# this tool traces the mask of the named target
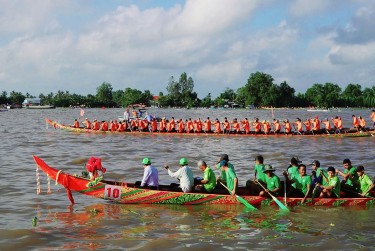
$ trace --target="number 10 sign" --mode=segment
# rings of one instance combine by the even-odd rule
[[[109,185],[105,185],[104,198],[104,199],[115,200],[120,200],[121,198],[121,187],[119,186]]]

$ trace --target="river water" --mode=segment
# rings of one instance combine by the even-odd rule
[[[142,178],[143,169],[140,163],[143,157],[150,157],[158,169],[161,183],[166,184],[177,181],[169,177],[162,166],[167,163],[176,171],[179,158],[188,157],[196,176],[202,176],[195,163],[201,158],[213,166],[221,153],[227,153],[235,167],[240,182],[243,186],[246,180],[253,177],[253,158],[258,154],[263,154],[266,163],[272,164],[277,170],[278,176],[287,167],[291,157],[297,156],[306,164],[317,158],[325,167],[329,165],[342,169],[343,158],[350,158],[354,165],[362,164],[371,176],[375,176],[375,137],[353,138],[299,137],[217,137],[142,135],[117,135],[80,134],[47,128],[44,121],[45,117],[65,123],[73,123],[74,118],[79,118],[79,109],[32,110],[21,109],[0,113],[0,168],[1,174],[0,191],[0,250],[192,250],[318,250],[375,250],[375,208],[360,208],[294,207],[289,214],[283,214],[275,207],[263,207],[256,212],[247,212],[242,205],[231,206],[119,205],[74,193],[76,204],[71,206],[63,188],[51,182],[52,194],[47,194],[47,180],[45,174],[41,175],[42,194],[36,195],[36,184],[35,165],[31,155],[42,157],[49,165],[71,173],[80,173],[89,156],[100,156],[107,170],[106,179],[110,179],[133,182]],[[160,117],[191,118],[241,118],[245,117],[271,120],[272,116],[269,110],[171,110],[155,109],[149,112]],[[274,110],[275,117],[281,119],[305,118],[317,115],[322,118],[339,115],[344,118],[344,127],[349,127],[352,113],[368,118],[370,110],[345,110],[326,113],[310,113],[304,110]],[[85,117],[111,120],[122,114],[123,109],[85,109]],[[34,217],[38,218],[36,225],[31,224]]]

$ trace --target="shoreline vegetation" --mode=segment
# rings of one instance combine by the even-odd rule
[[[97,89],[96,94],[81,95],[59,90],[56,94],[52,92],[46,95],[42,93],[37,96],[41,101],[41,105],[52,105],[56,107],[71,107],[73,108],[86,107],[96,108],[101,107],[116,108],[127,107],[133,104],[143,104],[148,107],[173,108],[234,108],[287,109],[310,108],[322,109],[343,107],[358,108],[371,108],[375,107],[375,85],[370,88],[367,87],[362,90],[361,85],[350,83],[343,90],[339,85],[328,82],[324,84],[316,83],[307,89],[305,93],[296,93],[294,88],[285,81],[279,84],[275,84],[272,76],[262,72],[251,73],[245,85],[235,90],[228,87],[214,99],[209,92],[203,99],[198,98],[198,94],[194,90],[194,80],[184,72],[180,76],[177,81],[172,75],[168,81],[166,88],[166,95],[162,91],[155,95],[148,90],[143,91],[127,87],[123,90],[118,90],[114,91],[111,84],[107,82],[103,82]],[[9,106],[18,108],[26,98],[33,98],[37,97],[28,93],[24,94],[20,92],[13,91],[8,94],[5,90],[0,93],[0,106],[6,107]]]

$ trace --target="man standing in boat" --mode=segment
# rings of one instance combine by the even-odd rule
[[[144,166],[144,173],[143,178],[141,182],[141,187],[144,188],[153,190],[157,190],[159,185],[158,176],[158,171],[155,167],[151,166],[151,160],[148,158],[144,158],[142,162],[142,163]]]
[[[177,178],[180,182],[180,187],[184,193],[192,192],[192,189],[194,185],[194,180],[193,173],[189,166],[188,167],[188,162],[187,158],[181,158],[179,162],[180,166],[180,169],[174,173],[170,170],[168,165],[165,165],[165,168],[168,170],[168,174],[173,178]]]
[[[218,162],[216,167],[221,170],[221,175],[217,177],[217,181],[218,181],[220,181],[225,184],[226,184],[226,179],[227,181],[226,174],[228,172],[226,172],[221,168],[220,163],[223,159],[224,160],[226,161],[229,168],[233,170],[234,173],[234,167],[229,161],[229,156],[226,154],[221,154],[221,155]],[[219,188],[220,186],[219,182],[218,182]]]
[[[233,169],[229,168],[228,163],[226,160],[222,160],[219,164],[222,170],[222,171],[226,173],[226,185],[229,190],[230,194],[234,196],[236,193],[237,188],[238,184],[238,179]],[[220,182],[222,182],[221,180]]]

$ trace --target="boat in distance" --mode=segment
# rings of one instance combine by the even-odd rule
[[[222,133],[207,133],[203,132],[199,133],[189,133],[185,132],[181,133],[177,132],[158,132],[142,131],[134,130],[132,131],[128,130],[124,132],[112,131],[108,130],[108,131],[97,130],[89,129],[81,127],[78,128],[45,118],[46,124],[51,126],[56,129],[61,129],[61,130],[79,133],[109,134],[116,134],[139,135],[154,135],[177,136],[196,136],[219,137],[330,137],[334,138],[347,137],[367,137],[374,136],[375,131],[374,130],[362,132],[351,129],[342,130],[342,133],[336,134],[332,132],[329,134],[325,132],[318,134],[313,134],[309,132],[306,134],[302,134],[295,132],[288,134],[281,133],[277,134],[272,133],[268,134],[260,133],[262,134],[254,134],[253,132],[248,134],[242,133],[237,134],[235,133],[226,134]]]
[[[74,201],[71,191],[121,204],[177,204],[181,205],[216,204],[241,204],[235,196],[230,195],[223,189],[211,194],[207,193],[185,193],[177,191],[171,186],[165,185],[159,186],[159,190],[151,190],[138,187],[133,183],[110,181],[97,179],[93,181],[85,178],[70,174],[58,169],[51,167],[40,158],[36,156],[33,156],[38,168],[42,170],[50,179],[54,180],[59,184],[65,187],[69,198],[73,205]],[[327,206],[331,207],[340,206],[372,206],[375,202],[375,198],[371,197],[363,198],[308,198],[304,204],[307,206]],[[253,196],[249,195],[249,190],[244,187],[239,187],[237,193],[244,199],[253,206],[262,206],[277,205],[272,199],[258,196]],[[283,198],[279,197],[279,201],[283,201],[289,206],[294,206],[301,205],[302,198]]]

